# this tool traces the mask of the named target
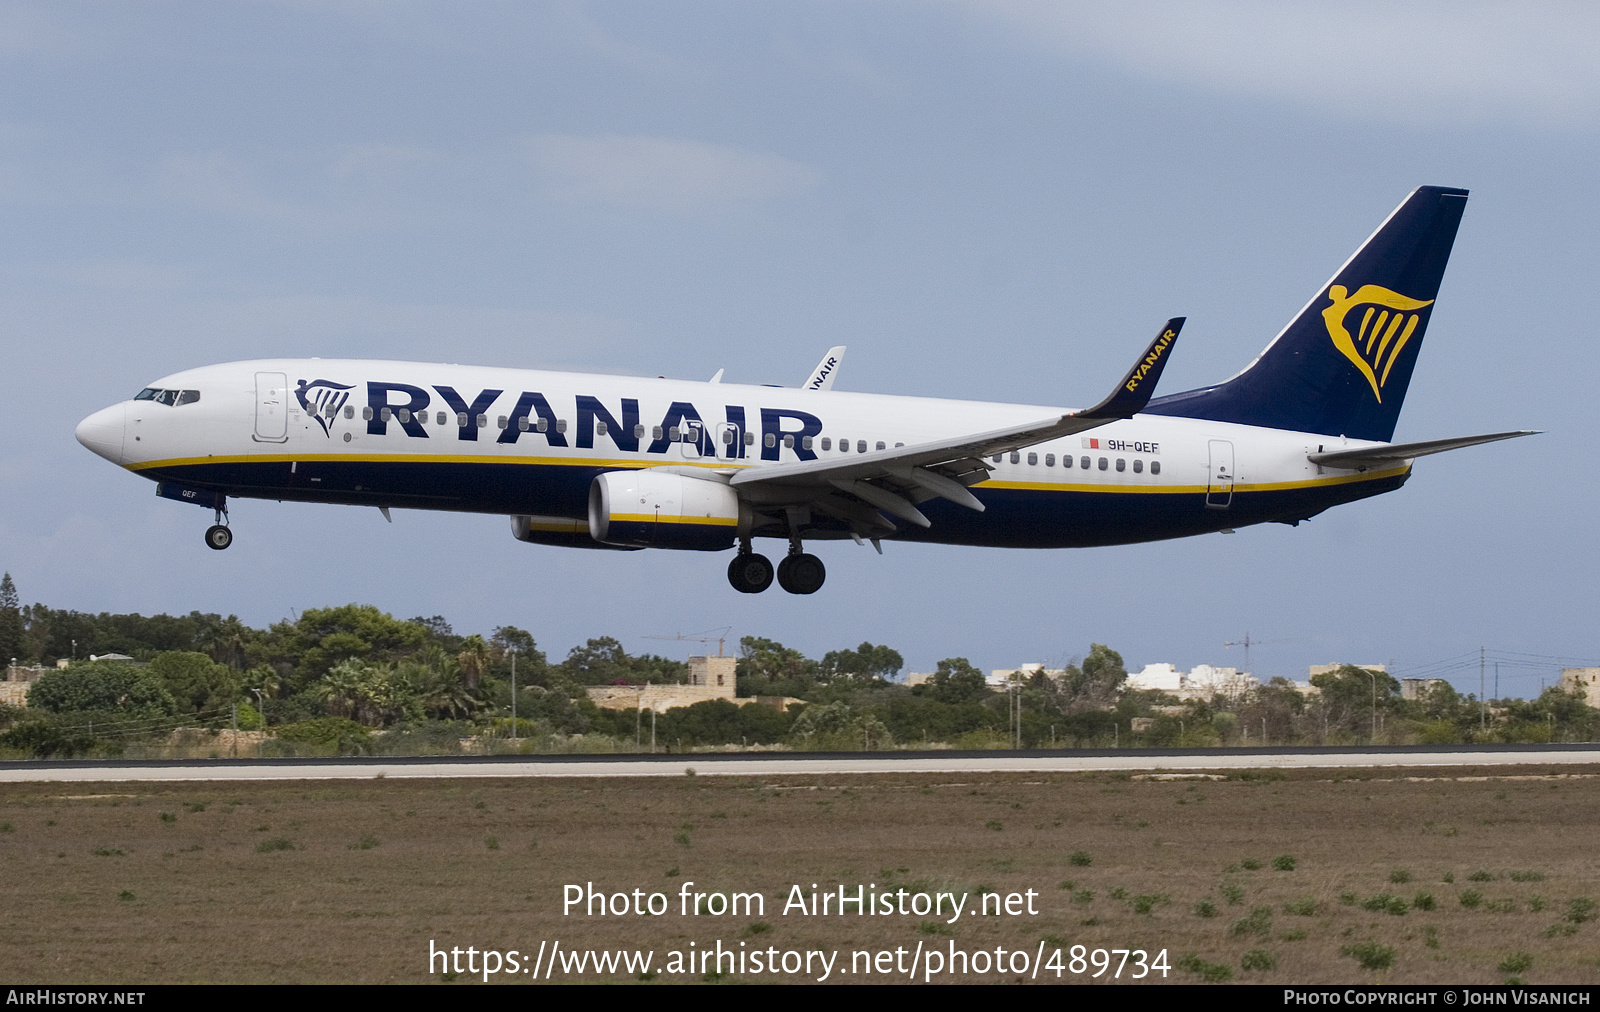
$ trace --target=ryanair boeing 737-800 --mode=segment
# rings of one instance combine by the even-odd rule
[[[757,594],[776,579],[789,593],[812,594],[824,583],[824,564],[803,549],[806,539],[904,540],[1014,548],[1115,545],[1222,531],[1264,522],[1298,523],[1332,506],[1398,489],[1419,456],[1520,435],[1521,431],[1401,444],[1390,443],[1467,198],[1467,190],[1423,186],[1413,192],[1246,370],[1218,385],[1151,399],[1184,320],[1171,319],[1108,398],[1087,410],[848,393],[831,390],[844,348],[834,348],[800,389],[667,380],[385,361],[264,359],[174,373],[80,422],[75,435],[90,450],[157,483],[157,494],[216,511],[205,541],[214,549],[228,548],[227,499],[239,497],[405,508],[506,514],[516,538],[532,543],[603,549],[737,550],[727,574],[737,590]],[[751,547],[758,536],[787,539],[788,553],[777,567]]]

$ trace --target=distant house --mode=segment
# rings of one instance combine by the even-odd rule
[[[1562,688],[1570,692],[1583,692],[1587,705],[1600,708],[1600,667],[1562,669],[1560,683]]]
[[[1130,675],[1126,683],[1127,689],[1164,692],[1185,700],[1208,700],[1219,694],[1234,700],[1259,684],[1258,678],[1234,668],[1200,664],[1188,672],[1182,672],[1169,663],[1146,664],[1138,673]]]

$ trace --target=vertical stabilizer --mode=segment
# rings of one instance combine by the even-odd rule
[[[1218,385],[1159,398],[1147,406],[1146,413],[1198,418],[1386,442],[1392,437],[1467,199],[1467,190],[1428,186],[1415,189],[1254,362],[1238,375]]]

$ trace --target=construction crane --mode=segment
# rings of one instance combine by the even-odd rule
[[[1245,647],[1245,672],[1252,675],[1255,673],[1250,661],[1250,650],[1253,645],[1259,645],[1290,642],[1283,639],[1267,640],[1253,639],[1248,631],[1244,638],[1238,641],[1228,641],[1223,644],[1225,649],[1237,646]]]
[[[729,626],[687,635],[679,633],[671,636],[661,635],[646,635],[641,638],[661,640],[699,642],[705,644],[715,640],[718,644],[718,657],[725,657],[724,648],[725,639],[733,627]]]

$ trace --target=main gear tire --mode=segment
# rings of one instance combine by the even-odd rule
[[[738,553],[730,563],[728,569],[728,578],[731,585],[741,593],[754,594],[765,591],[774,580],[774,567],[767,557],[754,553]]]
[[[821,560],[813,555],[805,554],[787,556],[779,566],[777,572],[777,580],[783,589],[791,594],[808,595],[814,593],[822,587],[826,577],[826,570]]]

